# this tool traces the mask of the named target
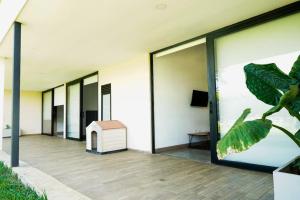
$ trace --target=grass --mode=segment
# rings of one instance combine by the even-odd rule
[[[12,169],[5,166],[3,162],[0,162],[0,199],[3,200],[47,200],[46,194],[42,195],[38,195],[36,191],[35,191],[31,188],[30,187],[23,184],[15,173],[13,173]]]

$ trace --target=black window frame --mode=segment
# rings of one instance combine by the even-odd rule
[[[215,40],[220,37],[244,30],[250,28],[281,18],[298,13],[300,12],[300,2],[298,1],[287,5],[259,15],[250,18],[228,26],[219,29],[199,36],[170,46],[150,53],[150,81],[151,103],[151,133],[152,153],[155,154],[155,122],[154,109],[155,105],[154,92],[154,76],[153,69],[154,65],[153,61],[154,59],[154,55],[160,52],[185,44],[198,40],[202,38],[206,38],[207,61],[208,73],[209,105],[210,103],[210,121],[211,143],[211,162],[216,164],[229,166],[233,167],[253,170],[266,172],[270,172],[274,171],[277,167],[272,166],[260,165],[248,163],[234,161],[222,160],[218,159],[217,155],[216,148],[217,143],[220,138],[218,127],[219,116],[218,107],[218,103],[216,89],[216,68],[215,55],[216,57],[215,48]]]

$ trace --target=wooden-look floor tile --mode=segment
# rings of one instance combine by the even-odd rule
[[[85,143],[81,142],[66,140],[56,137],[42,136],[38,135],[21,137],[20,142],[20,155],[22,160],[43,171],[54,177],[63,183],[72,188],[95,200],[153,200],[199,200],[251,200],[256,199],[265,200],[269,200],[273,199],[273,187],[271,174],[250,171],[204,163],[174,157],[165,155],[154,155],[133,151],[129,151],[112,154],[102,155],[96,155],[85,152]],[[4,139],[4,150],[10,153],[10,139]]]

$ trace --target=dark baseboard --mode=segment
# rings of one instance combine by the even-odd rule
[[[178,149],[187,148],[189,146],[188,142],[187,144],[183,144],[171,146],[160,148],[155,149],[156,154],[157,153],[161,153],[167,151],[169,151]]]
[[[188,142],[187,144],[183,144],[171,146],[155,149],[156,154],[157,153],[160,153],[168,151],[177,150],[177,149],[190,148],[205,150],[210,150],[210,141],[200,141],[198,142],[193,142],[191,146],[189,146]]]
[[[127,149],[113,150],[115,151],[102,152],[98,152],[95,150],[87,150],[86,148],[86,152],[95,154],[100,155],[102,155],[114,153],[125,151],[129,150],[126,148]]]

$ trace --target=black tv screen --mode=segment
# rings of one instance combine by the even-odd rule
[[[192,97],[191,106],[206,107],[207,107],[208,103],[208,92],[203,91],[193,90]]]

